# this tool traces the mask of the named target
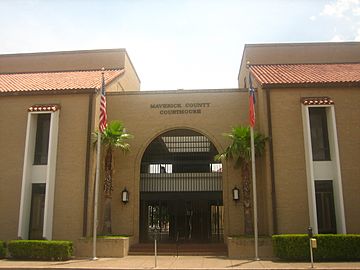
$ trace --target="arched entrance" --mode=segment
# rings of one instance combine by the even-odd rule
[[[140,192],[140,242],[147,242],[152,241],[156,233],[160,242],[174,242],[179,240],[189,242],[223,242],[223,218],[222,181],[222,164],[214,161],[214,157],[218,152],[212,142],[205,136],[197,132],[186,129],[177,129],[163,133],[152,141],[145,151],[141,161]]]

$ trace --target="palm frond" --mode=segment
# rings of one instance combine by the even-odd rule
[[[126,141],[135,137],[125,131],[125,128],[122,122],[117,120],[113,121],[109,122],[102,135],[102,143],[111,147],[119,148],[123,150],[125,152],[129,151],[130,148],[130,144]]]
[[[231,144],[226,148],[224,152],[215,156],[215,160],[235,159],[235,166],[237,167],[244,163],[249,163],[251,160],[251,135],[249,127],[237,126],[232,128],[230,133],[223,133],[223,137],[224,136],[231,140]],[[268,139],[261,134],[256,132],[254,134],[254,140],[255,152],[256,156],[260,156],[263,152],[265,147],[265,142]]]

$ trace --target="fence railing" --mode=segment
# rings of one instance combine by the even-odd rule
[[[159,173],[159,174],[144,173],[140,175],[140,191],[145,192],[187,192],[210,191],[222,191],[222,172],[214,172],[212,173],[175,173],[163,174]]]

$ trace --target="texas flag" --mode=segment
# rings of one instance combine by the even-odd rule
[[[255,125],[255,100],[255,91],[252,85],[251,74],[249,74],[249,123],[251,127],[254,127]]]

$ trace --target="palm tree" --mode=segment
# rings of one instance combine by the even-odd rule
[[[106,151],[105,160],[105,168],[104,170],[105,174],[103,190],[104,192],[104,222],[102,232],[104,235],[108,235],[112,233],[111,224],[111,202],[113,187],[112,179],[113,171],[113,152],[115,148],[120,148],[125,153],[129,150],[130,146],[127,142],[128,139],[133,138],[132,134],[127,133],[122,122],[117,120],[115,120],[108,123],[106,128],[101,136],[101,142],[105,147]]]
[[[252,234],[253,230],[251,198],[251,183],[250,179],[251,165],[251,142],[250,127],[238,126],[232,128],[230,133],[222,134],[226,137],[232,140],[232,143],[226,148],[224,152],[217,155],[215,157],[216,160],[232,159],[235,160],[235,167],[240,167],[241,171],[242,181],[243,198],[244,212],[244,222],[245,234]],[[255,155],[259,156],[263,153],[265,146],[265,142],[267,138],[260,134],[254,131],[254,137]]]

